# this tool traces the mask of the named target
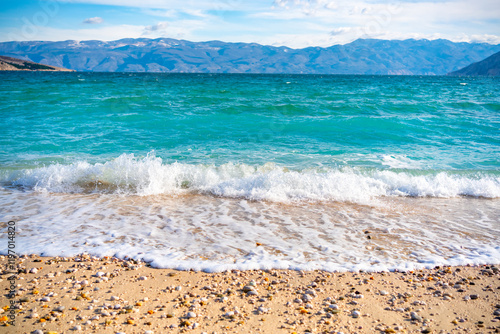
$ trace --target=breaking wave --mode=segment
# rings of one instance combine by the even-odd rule
[[[492,198],[500,197],[500,175],[493,173],[409,170],[396,171],[392,170],[344,168],[311,168],[298,171],[292,170],[270,163],[258,166],[228,163],[219,166],[178,163],[165,163],[161,158],[151,154],[143,158],[136,157],[132,154],[123,154],[117,158],[108,162],[91,164],[85,161],[77,162],[68,165],[56,164],[38,168],[5,172],[1,179],[4,186],[13,187],[41,192],[70,193],[111,193],[142,196],[162,194],[174,195],[186,193],[197,193],[217,196],[281,202],[306,201],[341,201],[358,202],[381,196],[437,197],[442,198],[465,196]]]

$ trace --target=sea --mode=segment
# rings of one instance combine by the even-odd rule
[[[0,85],[0,253],[7,254],[12,243],[17,254],[37,254],[45,256],[72,256],[83,253],[141,260],[155,267],[214,272],[229,270],[276,269],[344,271],[378,271],[409,270],[442,265],[500,264],[500,78],[477,77],[205,74],[9,72],[1,72]],[[9,238],[8,226],[16,226],[15,239]]]

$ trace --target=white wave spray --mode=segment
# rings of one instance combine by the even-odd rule
[[[26,169],[6,174],[2,177],[5,184],[35,191],[65,193],[111,193],[147,196],[161,194],[173,195],[191,192],[226,197],[279,202],[302,201],[338,201],[363,202],[375,197],[386,196],[437,197],[443,198],[466,196],[493,198],[500,197],[500,176],[495,174],[458,172],[367,170],[353,168],[307,169],[295,171],[269,163],[259,166],[229,163],[218,166],[212,165],[198,165],[179,163],[164,163],[162,159],[152,154],[140,159],[131,154],[123,154],[116,159],[103,163],[76,162],[68,165],[56,164],[34,169]]]

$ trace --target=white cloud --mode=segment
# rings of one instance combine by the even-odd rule
[[[197,9],[187,9],[183,12],[189,15],[202,18],[205,18],[212,17],[204,11]]]
[[[340,36],[345,35],[351,33],[357,29],[350,27],[340,27],[338,28],[333,29],[330,33],[331,36]]]
[[[392,39],[422,38],[431,39],[444,38],[456,41],[471,41],[495,43],[500,43],[500,0],[476,0],[472,2],[464,0],[450,0],[438,2],[426,0],[422,1],[398,2],[389,3],[380,1],[360,0],[275,0],[274,7],[251,15],[254,19],[261,18],[268,21],[280,22],[281,27],[288,27],[287,32],[283,33],[284,29],[279,33],[269,34],[270,38],[264,38],[274,44],[281,44],[295,47],[306,46],[328,46],[334,44],[344,44],[360,38],[369,38]]]
[[[154,25],[148,26],[147,25],[144,29],[145,32],[165,31],[167,29],[168,25],[168,23],[166,22],[160,22]]]
[[[100,17],[91,17],[93,18],[89,18],[83,21],[82,23],[87,24],[99,24],[103,22],[103,19]]]
[[[119,25],[117,26],[111,26],[95,28],[73,29],[62,29],[38,26],[32,28],[29,35],[26,35],[22,29],[11,30],[8,34],[9,40],[22,41],[37,40],[50,41],[73,40],[93,40],[97,39],[105,41],[115,40],[125,38],[140,38],[145,26],[123,25]]]
[[[200,39],[196,37],[196,31],[202,30],[206,28],[206,22],[195,20],[178,20],[174,22],[160,22],[154,25],[150,26],[145,26],[142,30],[141,36],[150,38],[154,38],[167,37],[177,39],[186,39],[196,41],[200,41]]]
[[[154,38],[167,37],[177,39],[184,39],[194,41],[203,41],[216,39],[228,42],[243,42],[277,46],[287,46],[293,48],[300,48],[316,46],[327,47],[337,44],[345,44],[360,38],[373,37],[383,39],[427,39],[431,40],[443,38],[457,42],[484,42],[494,44],[500,44],[500,36],[485,34],[465,34],[461,33],[449,34],[434,33],[430,34],[395,32],[391,30],[380,31],[376,36],[362,36],[357,28],[342,27],[334,31],[318,33],[313,32],[293,33],[281,33],[270,35],[260,36],[253,34],[221,35],[217,38],[198,38],[192,25],[197,22],[185,22],[173,26],[169,25],[163,29],[149,29],[153,26],[122,25],[88,29],[58,29],[46,27],[37,27],[36,35],[23,36],[21,30],[11,31],[0,31],[4,41],[14,40],[18,41],[39,40],[51,41],[72,40],[92,40],[97,39],[105,41],[110,41],[125,38],[139,38],[143,37]]]
[[[263,16],[269,18],[286,20],[291,19],[313,19],[329,22],[347,21],[353,24],[372,19],[389,14],[393,20],[399,19],[400,22],[414,23],[418,22],[420,24],[411,26],[418,30],[430,22],[448,22],[457,24],[466,22],[477,21],[494,20],[499,21],[500,1],[496,0],[477,0],[473,1],[465,0],[429,1],[396,1],[391,3],[366,0],[338,0],[334,1],[324,0],[275,0],[275,5],[259,13],[254,13],[253,17]]]
[[[168,18],[173,19],[180,17],[181,14],[186,14],[195,17],[204,18],[208,18],[212,16],[206,13],[208,12],[202,10],[196,9],[185,9],[181,10],[177,9],[167,9],[169,10],[161,9],[142,9],[143,13],[148,15]]]
[[[141,21],[135,25],[106,26],[101,29],[90,29],[90,25],[82,29],[56,29],[58,21],[54,17],[46,27],[18,27],[17,40],[31,40],[94,39],[109,40],[130,37],[166,37],[187,39],[193,41],[220,40],[232,42],[253,42],[272,45],[284,45],[296,48],[312,46],[328,46],[348,43],[360,38],[403,39],[412,38],[424,38],[428,39],[445,38],[454,41],[500,43],[500,0],[446,0],[442,1],[420,0],[402,1],[390,3],[380,0],[274,0],[256,0],[252,1],[236,0],[217,0],[211,1],[189,0],[57,0],[60,4],[79,3],[128,7],[126,11],[136,11]],[[0,39],[7,40],[13,35],[5,27],[0,33]],[[101,18],[89,18],[87,23],[98,23],[90,21]],[[116,13],[120,14],[120,9],[116,8]],[[22,33],[22,28],[29,33]]]
[[[250,8],[255,8],[255,4],[251,1],[235,0],[216,0],[214,1],[198,0],[121,0],[58,0],[58,2],[65,3],[78,3],[100,5],[107,5],[125,7],[157,9],[164,9],[169,10],[174,9],[183,10],[190,9],[207,11],[205,10],[247,10]]]
[[[139,38],[143,37],[152,38],[156,38],[165,37],[177,39],[186,39],[194,41],[203,41],[196,37],[194,32],[198,30],[204,30],[206,27],[204,22],[193,20],[179,20],[174,22],[161,22],[151,25],[130,25],[96,26],[80,29],[66,29],[43,26],[30,26],[29,29],[12,29],[7,31],[0,29],[1,41],[24,41],[37,40],[50,41],[73,40],[96,40],[109,41],[127,38]]]
[[[148,15],[161,17],[170,18],[175,18],[178,16],[178,12],[177,10],[169,9],[171,10],[157,9],[143,9],[142,11],[143,13]]]

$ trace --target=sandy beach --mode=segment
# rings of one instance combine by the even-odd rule
[[[255,333],[500,333],[500,274],[497,266],[437,267],[433,269],[404,272],[357,272],[335,273],[319,271],[264,270],[211,273],[152,268],[141,262],[111,258],[97,258],[86,255],[71,258],[24,256],[11,261],[5,256],[0,256],[1,274],[0,286],[2,290],[0,317],[3,333]],[[19,308],[14,311],[10,307],[11,303]],[[12,270],[19,272],[17,276],[12,276]]]

